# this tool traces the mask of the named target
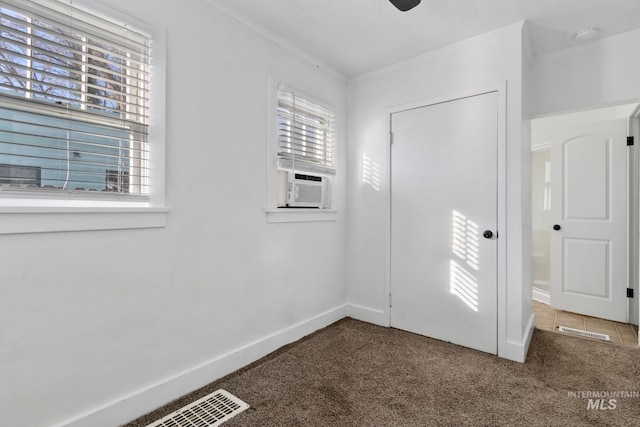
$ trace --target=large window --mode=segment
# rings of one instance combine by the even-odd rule
[[[277,121],[278,188],[277,207],[331,208],[331,180],[336,171],[335,129],[334,130],[335,115],[333,109],[317,102],[282,85],[278,92]]]
[[[73,193],[93,197],[118,194],[128,197],[149,194],[149,166],[148,145],[151,36],[147,32],[68,0],[0,0],[0,195],[28,191],[32,196]]]

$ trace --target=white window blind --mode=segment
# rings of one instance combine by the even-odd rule
[[[0,192],[22,191],[98,193],[148,194],[148,139],[151,36],[147,32],[68,0],[0,0]]]
[[[278,111],[277,115],[278,127],[278,165],[280,169],[294,170],[334,175],[336,170],[335,159],[336,154],[334,121],[335,115],[331,109],[313,102],[285,87],[281,87],[278,92]]]

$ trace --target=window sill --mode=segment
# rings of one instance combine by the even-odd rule
[[[97,208],[84,207],[0,207],[0,235],[15,234],[108,230],[127,229],[161,228],[166,226],[166,218],[171,209],[165,208],[132,207]]]
[[[274,209],[269,209],[265,210],[268,223],[306,222],[336,221],[338,212],[339,211],[331,209],[305,209],[278,208]]]

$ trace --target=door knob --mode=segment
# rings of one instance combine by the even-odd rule
[[[557,224],[556,224],[554,225],[553,226],[553,230],[557,231],[561,230],[561,226]]]
[[[483,236],[487,239],[491,239],[493,236],[493,232],[490,230],[486,230],[483,232]]]

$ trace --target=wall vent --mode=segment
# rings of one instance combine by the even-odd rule
[[[564,332],[570,334],[596,339],[606,341],[610,341],[609,335],[592,332],[561,326],[559,326],[559,331]]]
[[[249,405],[225,390],[220,389],[196,401],[177,410],[171,414],[147,426],[148,427],[209,427],[218,426],[250,407]]]

